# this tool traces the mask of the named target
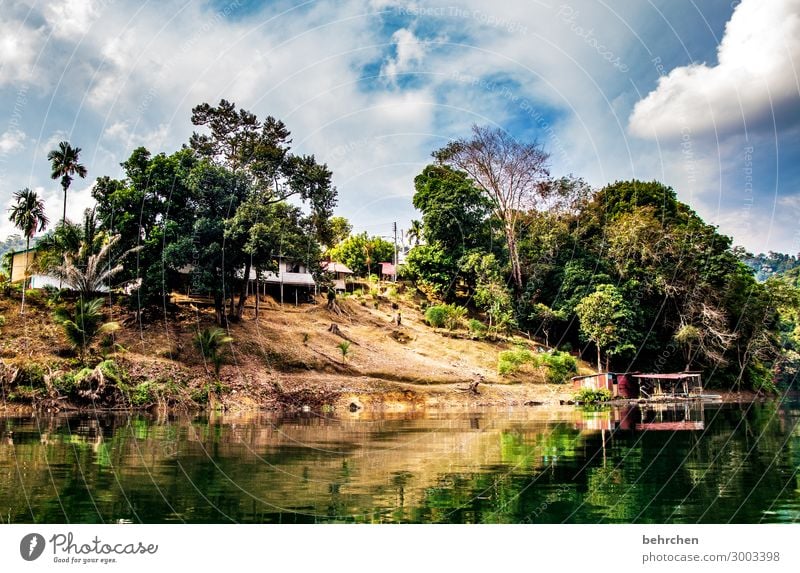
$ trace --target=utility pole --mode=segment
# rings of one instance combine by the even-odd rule
[[[394,245],[393,264],[393,282],[396,282],[397,274],[398,255],[397,242],[397,223],[393,222]]]

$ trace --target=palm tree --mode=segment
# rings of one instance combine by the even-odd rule
[[[194,343],[196,347],[201,353],[204,359],[209,360],[213,363],[216,376],[219,377],[220,368],[224,359],[223,348],[224,345],[232,342],[233,338],[227,335],[226,331],[218,327],[213,327],[199,331],[194,337]]]
[[[120,239],[120,235],[114,235],[107,240],[96,254],[86,254],[91,252],[92,246],[84,241],[81,242],[81,247],[77,253],[65,253],[65,262],[60,266],[54,268],[49,271],[72,289],[80,292],[82,296],[87,296],[100,291],[103,286],[107,287],[113,277],[123,270],[122,264],[111,268],[110,261],[110,255],[113,248]],[[128,255],[129,250],[123,256]]]
[[[9,210],[11,214],[9,218],[14,225],[23,232],[26,239],[26,263],[23,275],[22,303],[20,313],[24,314],[25,295],[30,245],[30,240],[37,231],[42,232],[49,221],[45,214],[44,203],[33,190],[26,188],[15,193],[14,198],[16,202]]]
[[[64,191],[64,201],[62,223],[66,221],[66,213],[67,191],[75,174],[82,178],[86,177],[87,171],[83,164],[78,162],[81,148],[77,147],[73,148],[67,141],[61,141],[58,148],[48,153],[47,158],[51,163],[51,179],[61,179],[61,185]]]
[[[75,349],[79,350],[81,363],[83,363],[86,351],[98,334],[110,333],[119,329],[119,324],[115,322],[103,322],[102,308],[103,302],[102,297],[91,300],[84,300],[82,297],[76,302],[74,312],[70,312],[64,308],[57,309],[54,314],[55,321],[62,325],[68,340]]]
[[[418,220],[412,220],[409,228],[407,232],[407,236],[410,242],[414,241],[413,242],[415,246],[418,246],[419,244],[422,233],[422,223]]]

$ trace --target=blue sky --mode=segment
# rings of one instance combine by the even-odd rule
[[[703,217],[752,251],[800,252],[800,137],[800,85],[797,62],[800,55],[800,0],[563,1],[537,0],[415,2],[395,0],[162,2],[146,3],[103,0],[4,1],[0,5],[0,206],[5,212],[13,192],[25,186],[41,190],[52,220],[57,220],[62,208],[59,184],[50,180],[46,154],[63,138],[80,147],[90,177],[74,182],[67,208],[73,220],[91,203],[90,187],[97,176],[121,177],[120,163],[140,144],[157,153],[177,150],[191,135],[190,110],[195,104],[227,99],[260,115],[281,117],[293,132],[295,150],[313,154],[330,165],[339,191],[339,213],[372,234],[390,235],[393,220],[403,229],[416,214],[411,205],[414,177],[430,159],[430,152],[452,139],[467,135],[472,123],[498,125],[520,139],[540,141],[551,154],[552,173],[581,175],[595,186],[633,177],[666,182]],[[0,220],[0,238],[14,231],[4,216]]]

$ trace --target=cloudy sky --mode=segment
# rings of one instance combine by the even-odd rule
[[[137,145],[168,154],[186,142],[193,129],[189,119],[192,106],[225,98],[261,116],[274,115],[292,130],[295,150],[314,154],[332,168],[339,193],[338,213],[350,218],[357,230],[389,236],[393,220],[403,229],[415,215],[411,202],[414,176],[429,162],[431,152],[453,138],[467,136],[472,123],[498,125],[522,140],[539,140],[550,154],[553,174],[578,174],[597,187],[621,178],[657,179],[674,187],[683,201],[751,251],[800,252],[800,0],[570,0],[447,0],[443,2],[395,0],[137,2],[118,0],[0,0],[0,209],[5,213],[14,191],[27,186],[42,192],[52,221],[59,219],[63,201],[58,183],[50,180],[46,153],[64,138],[80,148],[90,176],[74,183],[66,210],[73,220],[91,203],[90,186],[99,175],[121,176],[120,164]],[[0,239],[14,231],[4,215],[0,220]]]

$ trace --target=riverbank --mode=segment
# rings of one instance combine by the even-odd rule
[[[20,315],[16,298],[0,298],[0,313],[4,318],[0,348],[0,412],[94,410],[150,410],[173,411],[225,410],[405,412],[414,410],[555,405],[574,398],[570,384],[546,384],[544,372],[531,367],[503,377],[497,373],[498,353],[521,346],[536,351],[544,350],[540,344],[522,337],[491,339],[472,337],[466,330],[452,331],[431,328],[424,322],[423,305],[412,294],[386,290],[383,294],[340,297],[336,309],[329,309],[321,295],[314,304],[281,306],[269,297],[262,298],[257,318],[254,307],[247,307],[243,319],[227,327],[232,341],[225,345],[219,375],[192,342],[197,332],[214,326],[212,309],[189,304],[172,307],[160,317],[142,321],[126,308],[113,304],[105,318],[120,325],[102,354],[97,344],[82,363],[51,316],[55,307],[38,292],[29,297],[25,314]],[[719,392],[724,402],[749,402],[763,397],[753,392]],[[579,373],[591,373],[590,365],[579,361]]]
[[[101,356],[101,345],[95,345],[82,364],[52,317],[54,307],[41,296],[29,296],[25,314],[20,315],[16,298],[0,299],[0,312],[5,318],[0,345],[0,374],[2,410],[37,409],[56,411],[79,409],[117,409],[332,410],[402,411],[416,409],[556,404],[573,396],[569,385],[545,384],[544,373],[532,368],[501,377],[496,371],[499,352],[522,346],[537,352],[542,346],[523,337],[492,339],[473,337],[466,330],[452,331],[430,328],[424,320],[422,303],[411,294],[388,289],[381,294],[340,297],[336,309],[329,309],[321,295],[314,304],[281,306],[269,297],[262,298],[257,319],[254,307],[247,307],[243,319],[227,327],[232,342],[225,345],[219,375],[192,342],[197,332],[214,326],[212,309],[189,304],[171,308],[160,317],[141,322],[127,309],[114,304],[104,318],[121,325]],[[588,364],[580,363],[581,372],[589,372]]]

